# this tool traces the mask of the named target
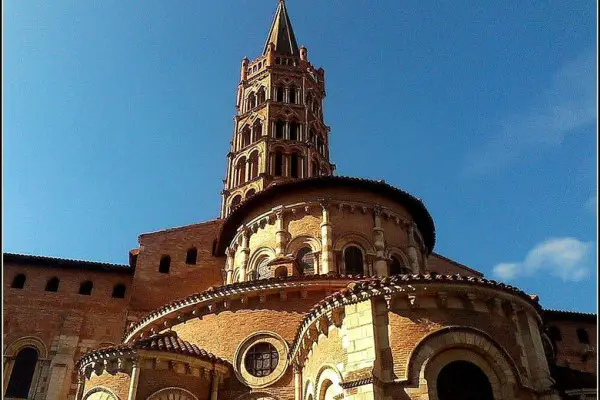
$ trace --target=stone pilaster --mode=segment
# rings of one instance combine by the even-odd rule
[[[408,239],[407,252],[410,266],[411,270],[416,273],[420,273],[420,269],[418,261],[418,247],[414,236],[415,234],[414,230],[415,228],[415,224],[411,223],[408,228]]]
[[[285,248],[287,240],[288,233],[286,229],[285,230],[283,210],[278,210],[276,213],[276,240],[275,253],[276,257],[283,256],[285,251]]]
[[[132,366],[130,384],[128,396],[128,400],[135,400],[137,392],[138,383],[139,381],[140,367],[138,364],[138,362],[134,362]]]

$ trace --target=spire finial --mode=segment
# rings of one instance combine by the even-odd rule
[[[273,43],[275,47],[275,52],[284,55],[299,57],[299,50],[287,11],[286,3],[285,0],[278,0],[278,4],[273,21],[263,52],[264,56],[267,54],[269,43]]]

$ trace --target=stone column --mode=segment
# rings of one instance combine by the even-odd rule
[[[249,231],[244,228],[242,235],[241,255],[240,272],[240,279],[242,283],[246,281],[248,261],[249,257]]]
[[[137,390],[139,379],[140,368],[139,367],[138,362],[134,362],[132,366],[130,384],[128,396],[128,400],[135,400],[137,392]]]
[[[284,225],[283,210],[281,209],[276,212],[276,242],[275,253],[276,257],[284,255],[287,236],[287,232],[285,229]]]
[[[78,373],[77,380],[77,390],[75,400],[82,400],[83,398],[84,393],[85,389],[85,377],[82,373]]]
[[[384,256],[385,244],[384,230],[381,226],[381,208],[376,208],[373,213],[374,222],[373,233],[373,237],[374,245],[376,252],[373,267],[375,275],[381,277],[385,276],[389,276],[389,272],[387,263]]]
[[[303,393],[302,392],[302,373],[301,369],[298,365],[294,364],[294,381],[295,383],[294,400],[302,400]]]
[[[211,382],[210,400],[216,400],[218,399],[218,395],[219,377],[220,379],[218,372],[213,370],[211,374],[212,377]]]
[[[415,233],[414,231],[415,227],[415,223],[410,223],[408,230],[408,243],[407,250],[410,267],[413,272],[417,273],[421,272],[418,263],[417,246],[416,241],[414,237]]]
[[[226,284],[231,284],[233,279],[234,257],[234,253],[230,247],[229,246],[226,250],[226,254],[227,258],[226,263]]]
[[[321,273],[324,274],[331,272],[337,272],[334,263],[332,240],[332,228],[329,217],[328,203],[324,201],[325,202],[321,202],[322,210],[322,221],[320,225],[321,229],[321,247],[322,245],[321,254]]]

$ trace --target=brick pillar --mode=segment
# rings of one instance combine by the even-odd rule
[[[332,240],[332,229],[329,217],[328,203],[322,201],[322,221],[320,225],[321,229],[321,247],[322,245],[321,254],[321,273],[324,274],[331,272],[337,272],[334,263]]]

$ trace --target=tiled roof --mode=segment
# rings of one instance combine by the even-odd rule
[[[548,309],[544,309],[542,313],[544,319],[561,320],[586,320],[594,323],[597,319],[597,315],[593,313],[587,313],[574,311],[560,310]]]
[[[351,187],[358,188],[387,197],[403,205],[412,216],[422,235],[427,249],[431,253],[435,244],[435,226],[431,216],[421,200],[402,190],[388,184],[381,180],[372,180],[353,177],[331,176],[322,176],[295,180],[276,184],[259,192],[253,196],[243,201],[225,220],[221,227],[217,245],[217,253],[222,255],[246,216],[252,210],[279,196],[302,190],[318,188],[327,189],[338,187]]]
[[[318,302],[306,315],[298,327],[294,340],[291,346],[290,358],[294,355],[297,346],[304,330],[308,326],[320,315],[327,310],[345,304],[350,304],[362,301],[379,294],[383,292],[389,292],[393,286],[399,286],[430,282],[463,284],[488,287],[506,291],[518,296],[534,306],[536,309],[541,310],[538,302],[519,289],[510,285],[476,276],[446,275],[438,274],[433,272],[429,274],[417,274],[395,275],[390,277],[366,279],[348,284],[346,288],[338,291]]]
[[[65,268],[111,272],[117,272],[130,274],[134,274],[134,269],[127,265],[106,263],[68,259],[42,256],[8,253],[3,253],[3,263],[31,266]]]
[[[200,348],[196,345],[180,339],[175,331],[169,331],[168,332],[157,334],[147,338],[136,341],[133,347],[137,349],[171,352],[185,355],[197,357],[212,361],[225,362],[222,359]]]
[[[362,276],[342,275],[330,273],[322,275],[292,276],[263,279],[244,282],[240,282],[208,289],[208,290],[187,296],[181,299],[173,301],[148,314],[128,329],[124,336],[124,341],[134,331],[164,314],[177,309],[207,300],[213,300],[220,297],[226,297],[235,294],[242,294],[243,292],[268,289],[280,286],[283,288],[290,284],[297,283],[323,280],[332,281],[343,281],[368,279]]]
[[[100,359],[108,359],[120,356],[127,356],[133,358],[137,349],[181,354],[223,364],[228,364],[228,362],[178,337],[176,332],[172,331],[161,333],[137,341],[132,344],[123,344],[94,350],[83,355],[76,363],[77,368],[88,362]]]

